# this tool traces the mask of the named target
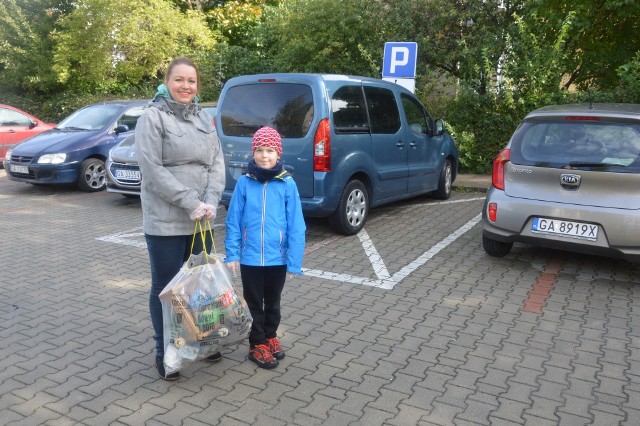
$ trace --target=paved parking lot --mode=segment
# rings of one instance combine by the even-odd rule
[[[262,370],[246,360],[246,343],[225,350],[221,364],[197,363],[186,368],[176,383],[156,379],[147,304],[149,276],[139,202],[106,192],[87,194],[71,189],[39,187],[9,181],[0,170],[1,277],[0,282],[0,423],[22,425],[422,425],[640,425],[640,318],[638,265],[623,261],[559,252],[518,245],[503,259],[489,258],[481,248],[479,217],[484,193],[459,190],[445,203],[423,197],[373,210],[364,232],[352,238],[334,235],[323,220],[309,220],[305,276],[288,282],[283,293],[283,317],[279,335],[288,355],[276,370]],[[221,208],[214,232],[218,250],[223,251],[224,212]]]

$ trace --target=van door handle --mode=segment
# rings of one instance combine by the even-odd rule
[[[404,148],[405,144],[403,142],[399,141],[396,144],[397,147],[401,149]]]
[[[417,147],[417,143],[412,141],[412,142],[409,143],[409,146],[415,149]]]

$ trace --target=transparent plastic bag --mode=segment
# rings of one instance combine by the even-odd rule
[[[192,254],[177,274],[159,295],[162,304],[164,343],[165,353],[164,358],[165,370],[168,375],[182,369],[188,364],[205,358],[219,351],[224,347],[239,343],[248,337],[252,322],[251,316],[246,303],[233,287],[231,276],[220,256],[203,252],[197,255]]]

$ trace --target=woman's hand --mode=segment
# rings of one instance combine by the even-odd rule
[[[205,216],[206,211],[205,207],[207,205],[201,202],[200,203],[196,209],[192,212],[191,212],[189,216],[191,220],[195,221],[199,220]]]
[[[207,220],[213,220],[216,216],[216,210],[212,205],[208,204],[204,204],[205,213],[204,214],[203,218]]]

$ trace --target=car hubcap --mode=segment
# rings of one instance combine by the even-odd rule
[[[366,199],[364,194],[360,189],[356,189],[351,192],[348,198],[346,205],[346,216],[347,220],[351,226],[356,227],[360,225],[364,218],[366,211]]]
[[[86,169],[85,177],[86,181],[90,187],[95,188],[99,188],[105,185],[106,179],[106,171],[104,167],[98,164],[93,165]]]
[[[449,165],[448,164],[445,170],[445,190],[447,194],[451,191],[452,183],[452,179],[451,166]]]

